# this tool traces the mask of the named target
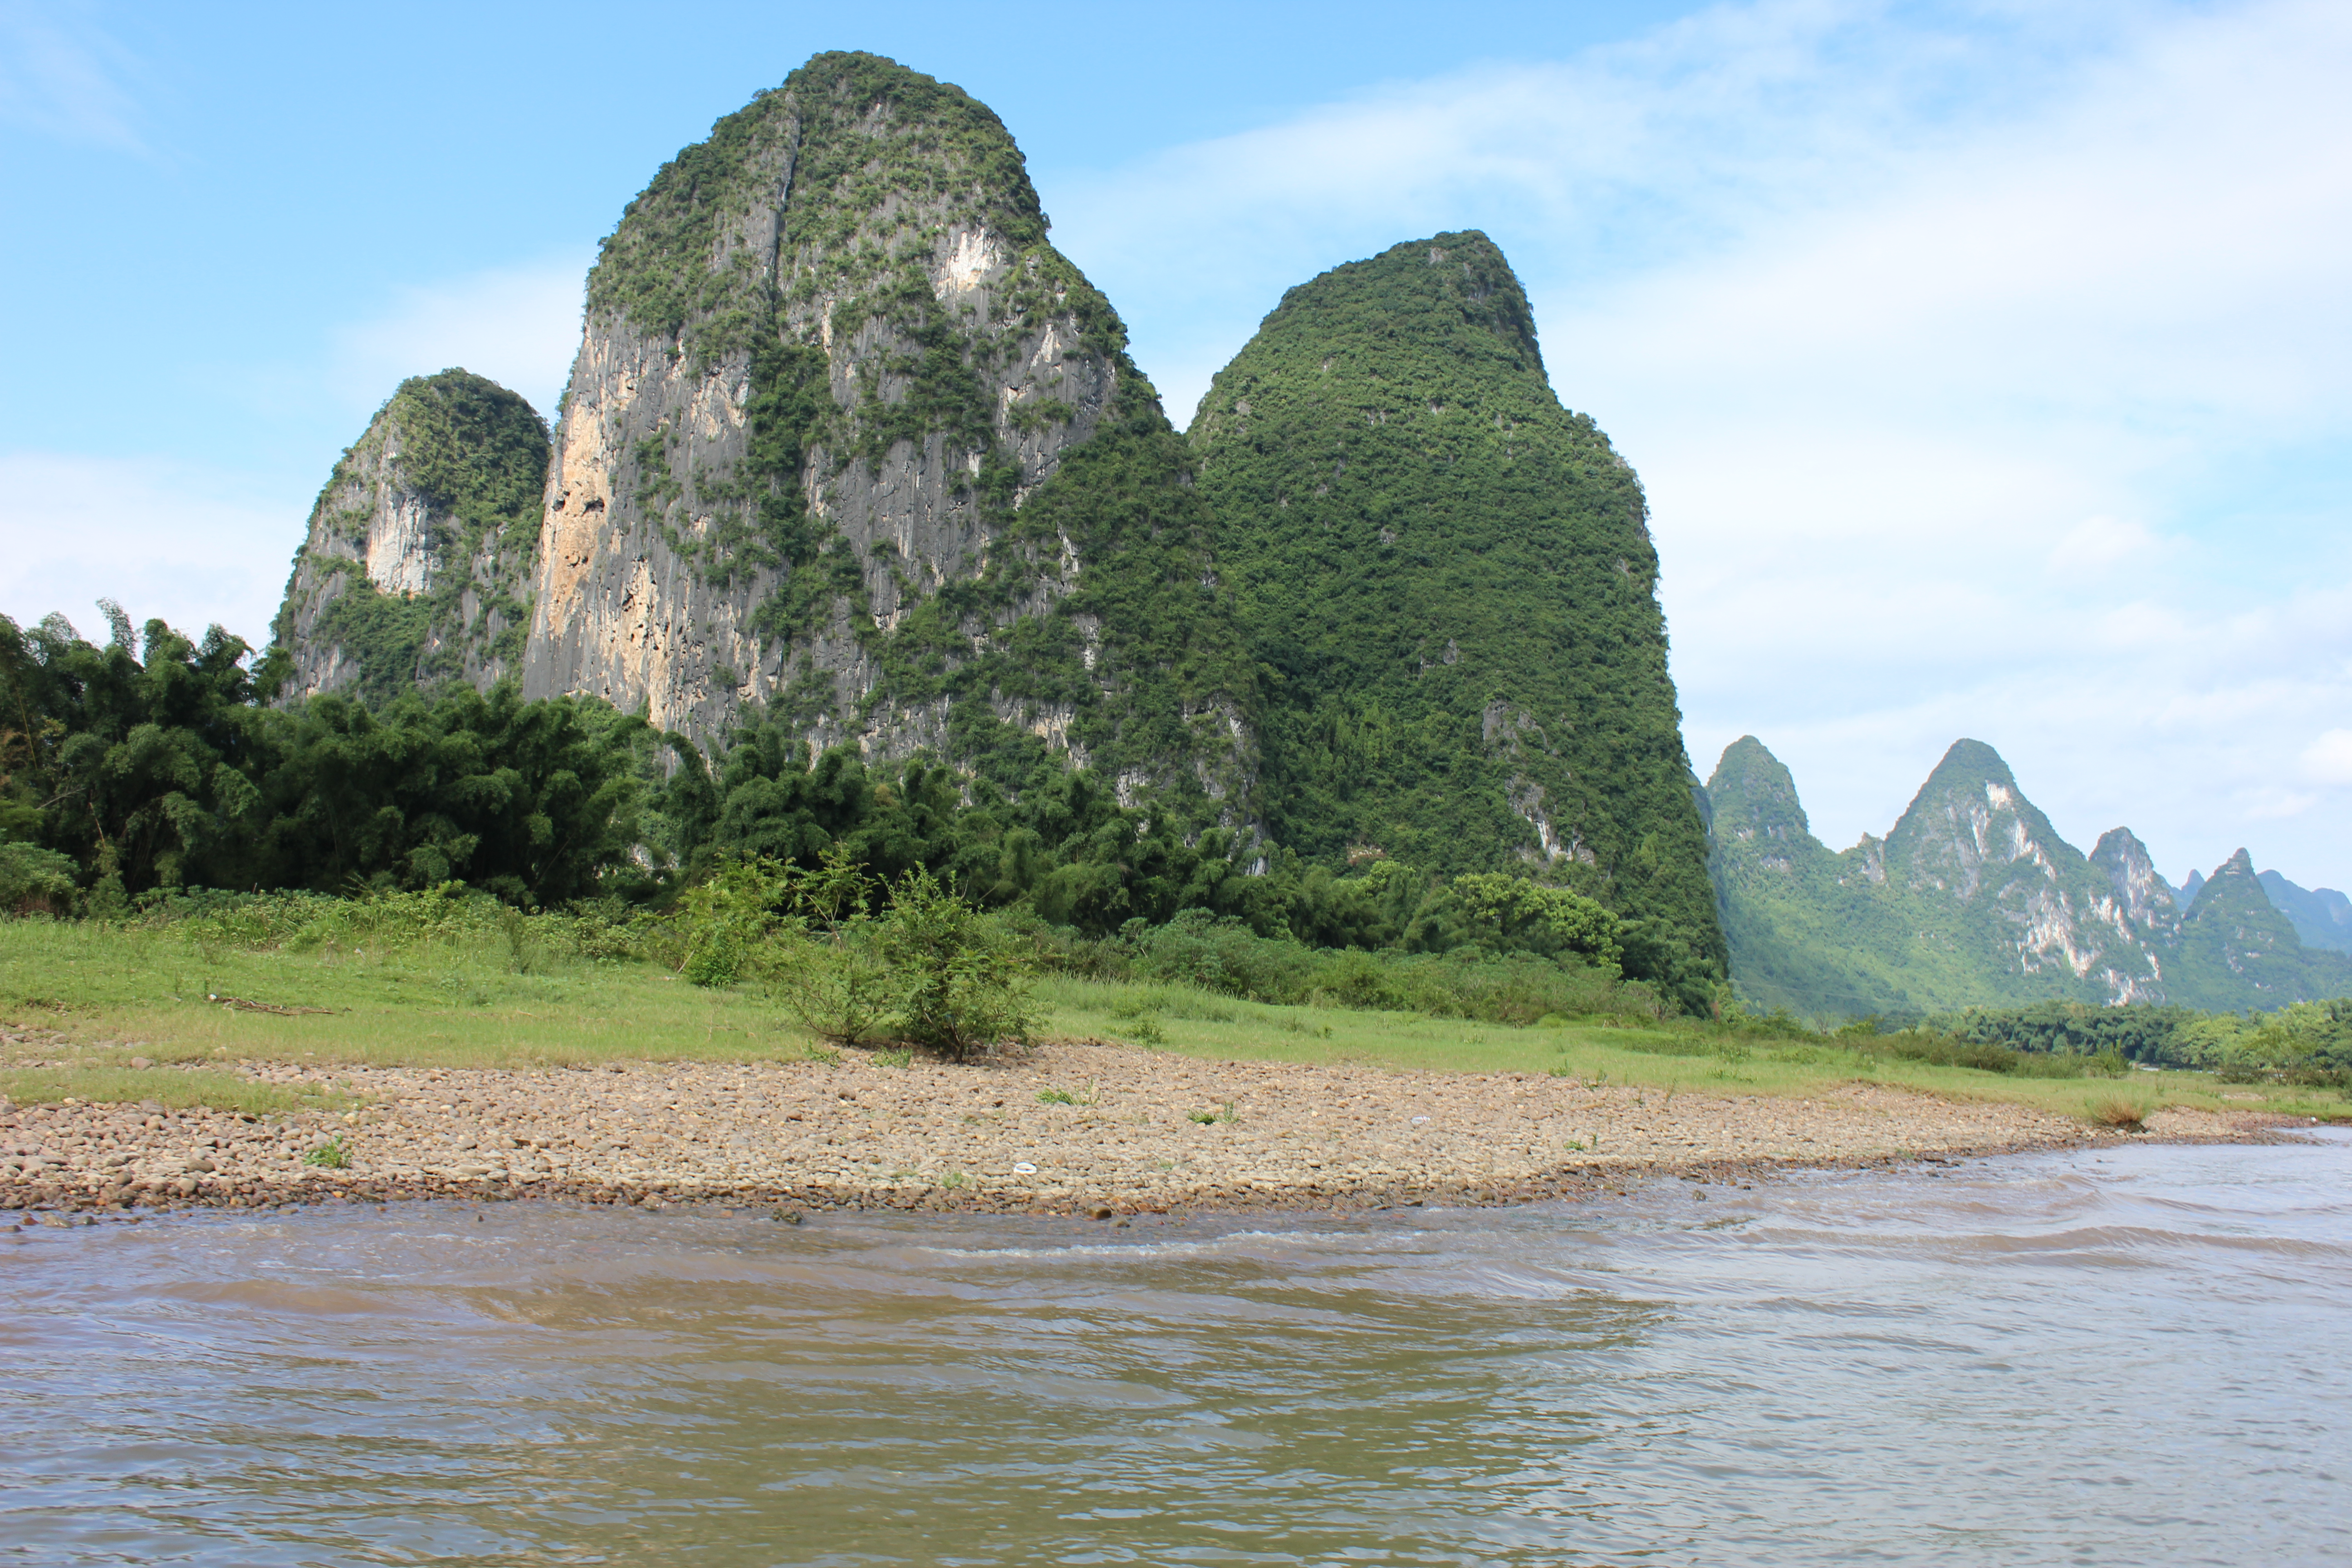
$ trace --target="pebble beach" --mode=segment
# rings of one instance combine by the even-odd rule
[[[1432,1201],[1504,1202],[1602,1192],[1660,1173],[1739,1183],[1779,1170],[2060,1147],[2137,1136],[2201,1139],[2256,1135],[2226,1118],[2175,1110],[2152,1118],[2146,1134],[2121,1134],[2018,1105],[1944,1100],[1859,1082],[1814,1098],[1676,1093],[1533,1074],[1430,1072],[1193,1058],[1107,1043],[1059,1042],[983,1062],[887,1064],[851,1051],[837,1063],[609,1065],[593,1068],[420,1069],[245,1064],[254,1080],[337,1097],[352,1108],[261,1117],[144,1103],[0,1106],[0,1207],[78,1211],[202,1205],[243,1207],[338,1199],[539,1197],[600,1203],[770,1205],[782,1212],[836,1207],[1122,1215],[1187,1208],[1356,1206]]]

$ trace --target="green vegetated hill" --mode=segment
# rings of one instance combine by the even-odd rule
[[[1446,872],[1526,867],[1597,897],[1626,914],[1663,921],[1709,962],[1725,954],[1704,867],[1706,844],[1680,731],[1643,491],[1632,469],[1589,416],[1564,410],[1547,378],[1527,297],[1503,255],[1484,235],[1468,231],[1405,243],[1293,288],[1208,391],[1190,432],[1202,491],[1215,515],[1218,569],[1232,584],[1262,682],[1257,711],[1267,825],[1276,840],[1328,864],[1388,857]]]
[[[484,689],[520,667],[529,612],[524,601],[537,552],[541,493],[551,452],[547,427],[525,399],[483,377],[454,368],[403,382],[335,466],[316,503],[272,631],[278,665],[269,677],[288,698],[343,690],[374,702],[457,678]]]
[[[1751,1003],[1810,1015],[1902,1016],[2029,1002],[2167,1003],[2228,1011],[2352,994],[2352,961],[2303,944],[2290,918],[2273,907],[2242,849],[2212,874],[2187,915],[2127,828],[2107,833],[2089,858],[2062,840],[1992,748],[1967,739],[1953,745],[1889,835],[1833,853],[1811,835],[1790,772],[1753,736],[1727,747],[1706,789],[1712,814],[1711,870],[1721,903],[1737,989]]]
[[[2307,889],[2289,880],[2274,869],[2260,873],[2259,879],[2273,906],[2288,917],[2305,946],[2352,952],[2352,902],[2343,892],[2329,889]]]

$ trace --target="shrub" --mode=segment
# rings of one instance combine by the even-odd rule
[[[2103,1125],[2127,1130],[2139,1130],[2151,1108],[2146,1101],[2124,1096],[2109,1095],[2094,1099],[2086,1108],[2089,1119]]]
[[[692,984],[706,986],[730,986],[742,975],[754,952],[784,929],[788,919],[781,912],[791,885],[789,868],[765,856],[743,855],[723,862],[710,879],[691,889],[681,898],[675,920],[685,941],[679,973]]]
[[[64,855],[23,842],[0,843],[0,913],[17,915],[41,914],[60,915],[70,913],[75,889],[74,863]]]
[[[961,1058],[1008,1038],[1026,1042],[1031,1023],[1026,968],[1003,930],[982,910],[940,884],[929,872],[918,869],[896,887],[889,913],[879,924],[879,949],[898,989],[898,1026],[906,1038]]]

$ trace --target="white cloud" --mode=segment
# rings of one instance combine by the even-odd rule
[[[2315,781],[2332,784],[2352,784],[2352,729],[2338,728],[2324,732],[2303,752],[2302,761],[2308,774]]]
[[[74,26],[49,8],[19,2],[0,5],[0,120],[67,142],[142,154],[148,150],[137,128],[138,106],[128,83],[141,75],[139,64],[130,53],[94,27]]]
[[[257,646],[264,645],[314,497],[310,490],[261,491],[241,478],[202,467],[152,458],[104,458],[52,452],[16,452],[0,458],[0,611],[27,625],[58,611],[102,641],[95,599],[114,597],[138,623],[154,616],[197,636],[215,620]],[[339,331],[324,372],[278,371],[267,400],[282,404],[320,384],[352,410],[351,436],[405,376],[461,365],[519,391],[551,418],[578,341],[584,254],[401,289],[382,312]],[[326,479],[323,464],[310,483]]]
[[[160,461],[106,459],[38,453],[0,455],[0,492],[8,501],[0,518],[0,610],[25,626],[61,612],[92,640],[105,641],[104,622],[93,605],[101,596],[119,600],[136,624],[158,617],[195,637],[215,620],[257,647],[264,644],[295,552],[302,542],[310,496],[256,494],[226,475]]]
[[[2156,549],[2158,542],[2143,524],[2102,515],[2088,518],[2067,531],[2052,550],[2047,561],[2052,570],[2066,576],[2099,574]]]
[[[584,279],[593,257],[583,249],[530,264],[493,268],[434,284],[403,287],[381,312],[337,331],[329,378],[337,395],[356,408],[374,409],[407,377],[459,366],[494,380],[524,396],[551,422],[581,333]]]
[[[1503,243],[1530,289],[1554,381],[1570,406],[1591,410],[1641,471],[1650,492],[1692,754],[1703,772],[1738,733],[1758,732],[1790,763],[1825,838],[1884,831],[1951,739],[1970,734],[2001,747],[2030,793],[2078,843],[2127,823],[2171,866],[2213,865],[2246,838],[2300,882],[2352,878],[2352,824],[2278,789],[2311,735],[2352,711],[2352,531],[2307,498],[2352,479],[2352,9],[2318,4],[1927,9],[1822,2],[1717,7],[1637,41],[1552,64],[1490,68],[1382,91],[1092,178],[1047,182],[1058,238],[1131,316],[1141,357],[1180,419],[1281,290],[1324,268],[1437,229],[1480,226]],[[2300,464],[2300,493],[2270,478]]]

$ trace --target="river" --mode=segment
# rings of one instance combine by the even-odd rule
[[[340,1206],[9,1233],[0,1255],[0,1563],[220,1564],[489,1563],[898,1564],[2269,1563],[2352,1560],[2352,1419],[2344,1413],[2352,1310],[2352,1141],[2324,1131],[2294,1146],[2129,1147],[1881,1172],[1807,1173],[1747,1189],[1660,1179],[1602,1203],[1330,1215],[1080,1220],[640,1212],[528,1204]]]

